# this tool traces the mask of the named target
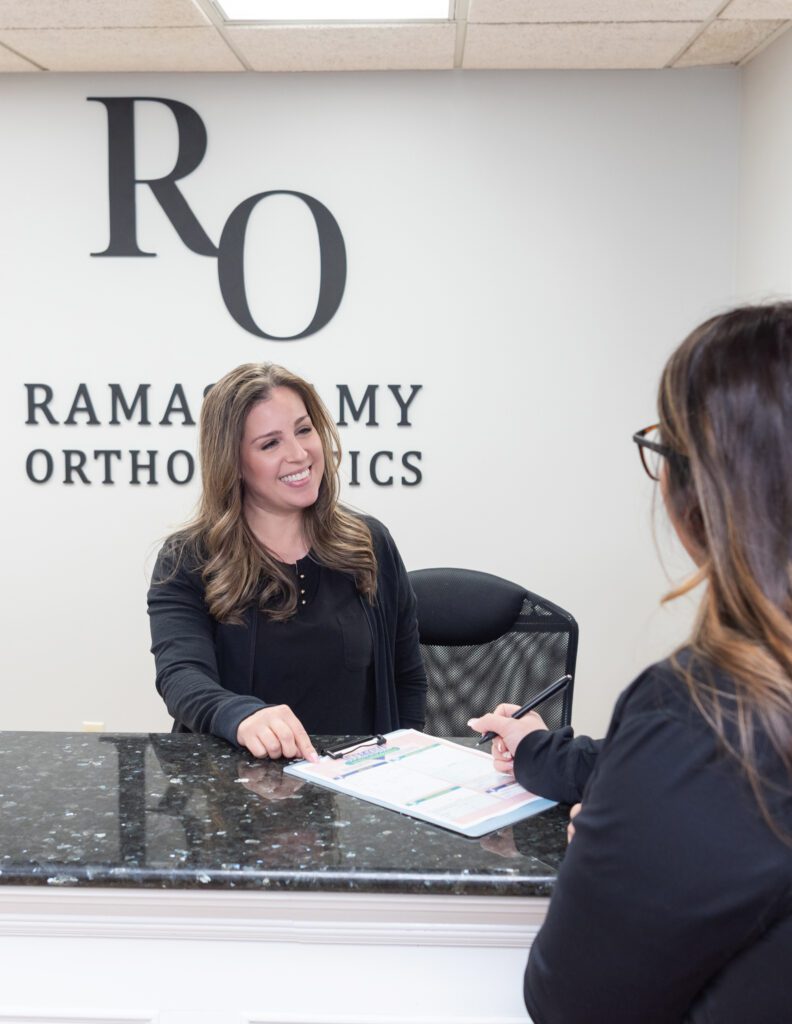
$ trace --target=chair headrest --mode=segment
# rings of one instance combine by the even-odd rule
[[[494,575],[460,568],[430,568],[410,572],[409,576],[417,601],[420,640],[422,644],[446,646],[462,646],[488,643],[507,633],[518,617],[528,593],[526,589]]]

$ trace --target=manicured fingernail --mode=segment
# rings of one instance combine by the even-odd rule
[[[473,718],[469,720],[468,719],[467,725],[472,728],[475,728],[475,724],[478,720]]]

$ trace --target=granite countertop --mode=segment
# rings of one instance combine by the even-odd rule
[[[471,839],[283,775],[283,762],[258,761],[212,736],[157,734],[71,734],[44,732],[0,732],[0,884],[15,885],[290,890],[339,892],[456,894],[548,897],[565,847],[566,809],[556,807],[481,839]]]

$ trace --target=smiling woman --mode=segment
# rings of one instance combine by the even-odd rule
[[[324,470],[324,458],[321,441],[299,394],[287,387],[275,387],[268,400],[258,402],[248,414],[241,444],[241,475],[244,486],[247,514],[257,520],[260,529],[266,531],[273,517],[288,517],[291,512],[312,506],[317,501]],[[296,559],[305,554],[300,519],[292,516],[290,520],[296,532],[290,543],[298,552]],[[292,561],[287,557],[282,557],[281,561]],[[282,543],[287,538],[278,538]]]
[[[158,688],[175,720],[174,731],[211,732],[250,750],[255,756],[316,756],[308,733],[359,734],[423,725],[426,682],[419,649],[414,598],[400,556],[387,530],[376,520],[351,513],[338,504],[340,441],[331,416],[309,383],[274,364],[244,364],[224,377],[209,393],[202,408],[200,453],[203,489],[197,517],[164,544],[155,567],[148,600]]]

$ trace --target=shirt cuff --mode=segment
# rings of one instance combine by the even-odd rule
[[[224,703],[214,716],[211,729],[212,733],[223,738],[236,747],[241,747],[237,740],[237,733],[239,726],[243,720],[256,712],[269,705],[253,697],[237,697]]]

